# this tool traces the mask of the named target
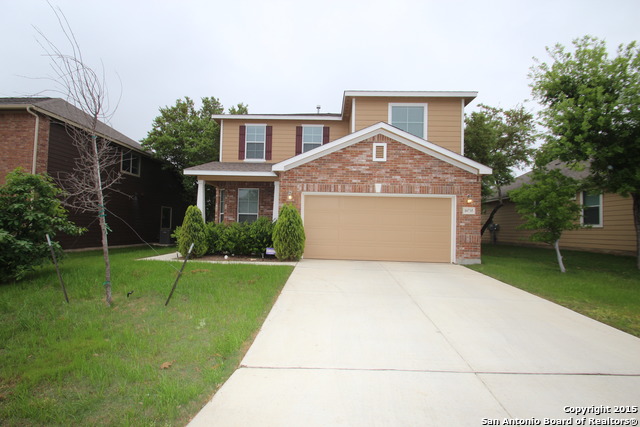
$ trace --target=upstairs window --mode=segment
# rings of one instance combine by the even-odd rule
[[[323,143],[323,126],[316,126],[309,125],[305,126],[302,126],[302,151],[306,152],[321,146]]]
[[[131,151],[127,151],[122,153],[121,167],[121,171],[124,173],[136,176],[140,176],[140,169],[141,159],[140,155]]]
[[[266,131],[266,125],[246,125],[246,138],[245,159],[261,160],[265,160]]]
[[[389,104],[389,123],[394,126],[425,140],[427,136],[427,104]]]
[[[582,192],[582,206],[583,204],[582,221],[582,225],[589,225],[595,227],[602,227],[602,193],[593,193],[584,191],[586,192]]]
[[[295,155],[298,155],[316,148],[320,147],[321,145],[329,143],[330,137],[330,127],[322,125],[303,125],[301,126],[296,126]]]

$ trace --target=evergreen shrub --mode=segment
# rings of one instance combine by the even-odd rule
[[[304,250],[306,237],[301,217],[297,209],[291,204],[283,204],[280,210],[278,219],[274,227],[273,234],[273,242],[276,255],[279,260],[292,260],[297,261],[302,257]]]

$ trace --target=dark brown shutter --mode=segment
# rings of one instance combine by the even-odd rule
[[[323,141],[322,143],[323,145],[328,143],[329,142],[330,134],[330,129],[328,126],[324,126],[323,129]]]
[[[272,126],[266,126],[265,150],[265,160],[271,160],[272,158]]]
[[[240,160],[244,160],[245,158],[245,144],[246,126],[242,124],[239,128],[239,146],[238,159]]]
[[[302,134],[303,130],[302,126],[297,126],[296,129],[295,153],[297,155],[301,154],[302,152]]]

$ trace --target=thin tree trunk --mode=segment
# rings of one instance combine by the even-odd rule
[[[640,193],[634,192],[633,194],[632,192],[633,206],[634,221],[636,232],[636,243],[637,257],[636,264],[638,269],[640,269]]]
[[[94,156],[94,168],[96,188],[96,194],[100,208],[99,213],[99,222],[101,231],[101,235],[104,263],[105,261],[105,280],[104,284],[105,292],[105,303],[110,306],[112,302],[110,264],[108,242],[106,216],[106,210],[102,188],[102,184],[100,172],[100,167],[97,144],[97,136],[92,134],[92,140]]]
[[[481,236],[483,235],[486,230],[493,221],[493,218],[499,209],[504,206],[503,202],[501,200],[498,205],[493,209],[485,223],[482,227],[481,230]]]
[[[561,273],[565,273],[566,271],[565,267],[563,263],[563,258],[560,252],[559,243],[559,239],[554,242],[554,247],[556,251],[557,258],[559,265]]]

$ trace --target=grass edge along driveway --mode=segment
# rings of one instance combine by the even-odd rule
[[[104,270],[100,251],[72,253],[64,261],[61,268],[71,303],[65,304],[53,265],[43,267],[20,282],[0,285],[0,425],[184,425],[195,415],[222,383],[233,373],[278,296],[293,268],[288,266],[230,265],[189,262],[168,307],[164,305],[181,263],[135,260],[158,254],[148,249],[112,249],[112,280],[114,305],[110,308],[105,306],[102,286]]]
[[[633,335],[640,338],[640,271],[635,267],[636,257],[622,256],[576,251],[562,250],[567,273],[560,273],[554,253],[551,249],[505,245],[482,245],[482,264],[467,266],[469,268],[536,295]]]

